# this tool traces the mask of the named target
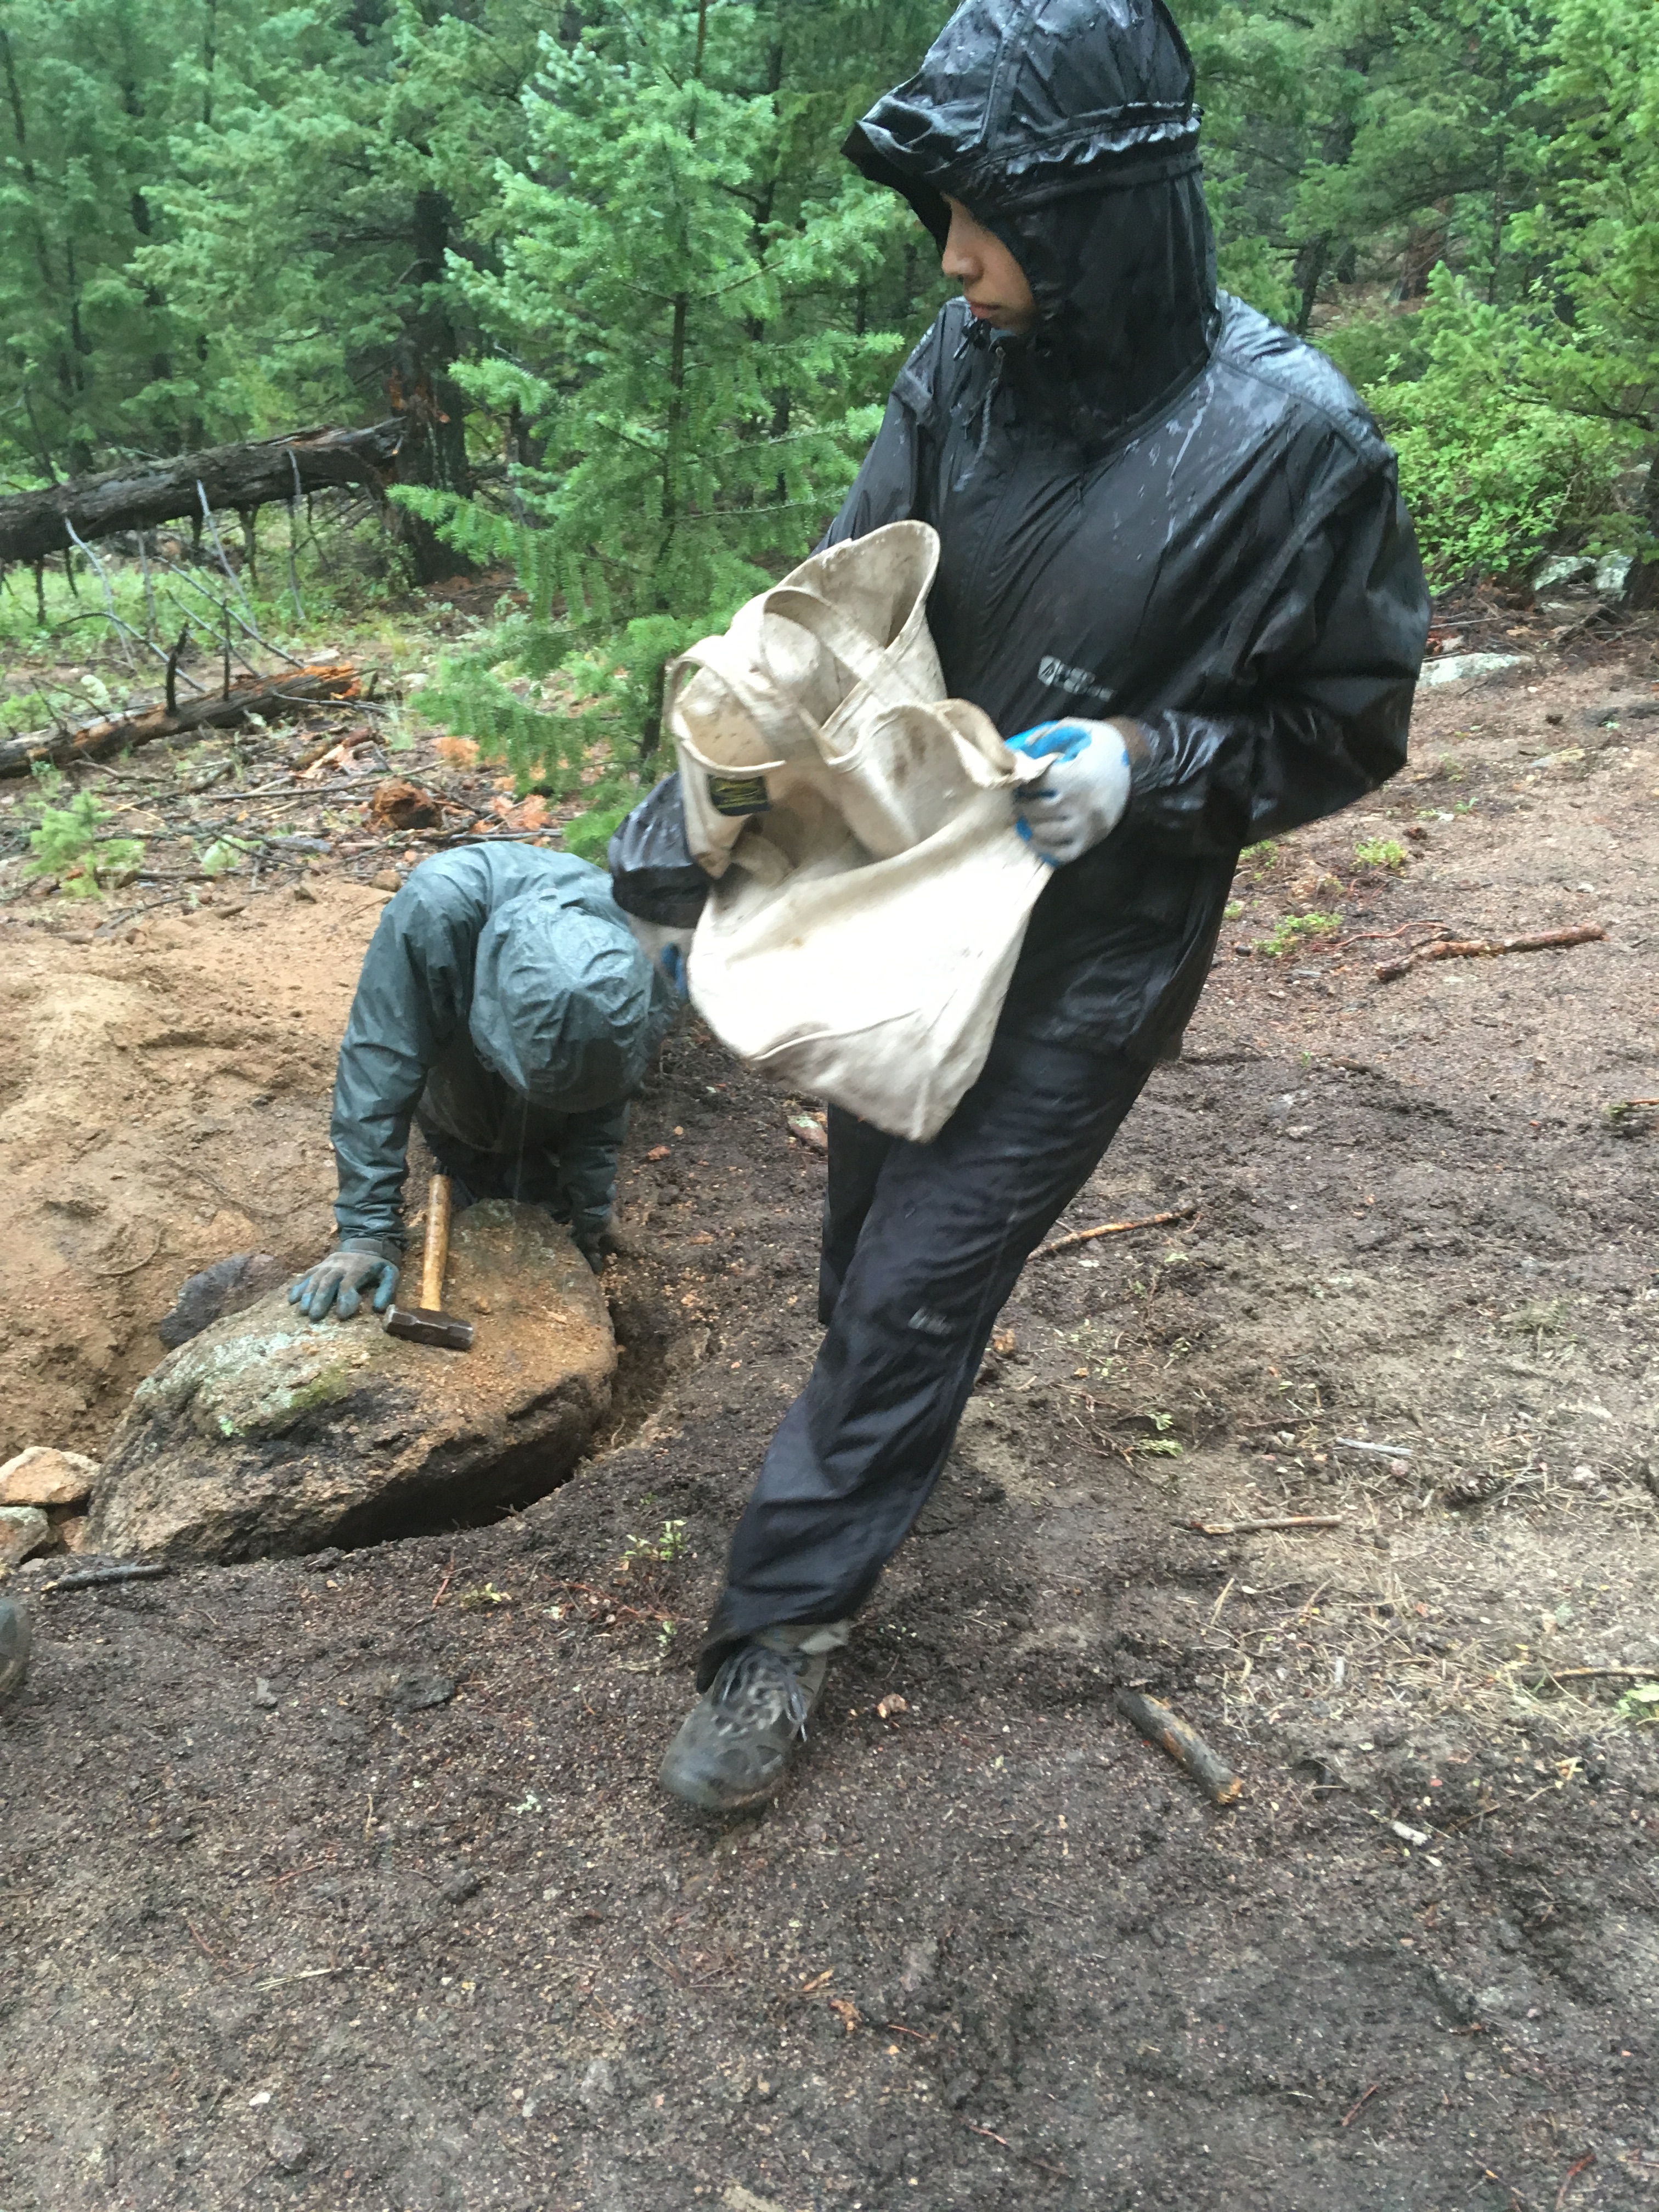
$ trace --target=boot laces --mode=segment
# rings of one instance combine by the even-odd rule
[[[744,1646],[724,1667],[714,1692],[718,1707],[736,1709],[757,1704],[764,1697],[780,1698],[794,1739],[805,1741],[811,1705],[797,1674],[786,1657],[762,1645],[752,1644]]]

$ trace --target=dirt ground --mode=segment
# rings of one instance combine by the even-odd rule
[[[1620,1705],[1659,1671],[1659,1204],[1651,1099],[1659,1094],[1659,684],[1644,655],[1424,695],[1408,774],[1362,811],[1251,857],[1184,1060],[1164,1069],[1062,1227],[1195,1206],[1181,1220],[1034,1261],[1008,1310],[942,1485],[832,1675],[808,1759],[774,1809],[726,1825],[683,1816],[653,1787],[733,1516],[775,1421],[810,1365],[820,1159],[790,1137],[784,1108],[692,1024],[671,1042],[634,1126],[611,1296],[628,1374],[614,1441],[551,1498],[487,1528],[38,1599],[37,1670],[0,1739],[0,2207],[455,2212],[859,2212],[1076,2206],[1102,2212],[1620,2212],[1659,2202],[1659,1734]],[[6,1413],[16,1440],[97,1448],[186,1269],[247,1242],[297,1258],[325,1226],[326,1066],[374,895],[324,880],[113,945],[69,944],[46,919],[0,939],[14,1034],[3,1111],[21,1194]],[[1245,1777],[1243,1802],[1218,1812],[1112,1709],[1126,1683],[1169,1697]],[[1376,979],[1374,963],[1435,933],[1506,934],[1590,920],[1606,940]],[[1212,1536],[1191,1524],[1298,1513],[1335,1518],[1332,1528]],[[78,1299],[63,1267],[105,1270]]]

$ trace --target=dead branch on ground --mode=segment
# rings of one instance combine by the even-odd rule
[[[24,775],[38,764],[65,766],[167,738],[230,726],[253,714],[269,722],[322,702],[355,699],[359,686],[359,672],[353,664],[315,664],[293,675],[252,677],[232,684],[222,697],[207,696],[172,708],[163,704],[99,720],[76,728],[24,734],[0,744],[0,776]]]
[[[1115,1699],[1119,1711],[1200,1783],[1218,1808],[1231,1805],[1243,1795],[1243,1780],[1190,1727],[1158,1700],[1136,1691],[1119,1690]]]
[[[1191,1218],[1199,1211],[1197,1203],[1135,1219],[1112,1222],[1063,1237],[1038,1248],[1030,1256],[1034,1259],[1040,1259],[1079,1246],[1102,1237],[1170,1224]]]
[[[1454,939],[1428,945],[1395,960],[1377,964],[1376,973],[1378,981],[1397,981],[1421,963],[1445,958],[1479,957],[1571,946],[1606,939],[1607,933],[1601,925],[1588,923],[1561,929],[1529,933],[1503,939]]]

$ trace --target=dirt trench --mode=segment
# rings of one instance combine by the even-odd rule
[[[1200,1017],[1062,1226],[1196,1205],[1189,1220],[1034,1262],[1008,1306],[945,1478],[836,1668],[799,1775],[769,1813],[721,1826],[682,1816],[653,1788],[734,1513],[773,1426],[810,1365],[820,1166],[766,1093],[693,1026],[669,1045],[630,1139],[613,1306],[635,1311],[657,1403],[557,1494],[491,1528],[41,1600],[38,1672],[4,1732],[0,2198],[9,2212],[89,2206],[534,2207],[538,2212],[1170,2207],[1170,2212],[1620,2212],[1659,2200],[1659,1746],[1626,1691],[1659,1675],[1659,1212],[1650,1097],[1659,1094],[1655,891],[1659,744],[1651,672],[1636,661],[1424,700],[1409,774],[1364,810],[1250,859]],[[1111,1707],[1124,1682],[1170,1697],[1245,1776],[1243,1803],[1218,1814]],[[1498,936],[1589,918],[1608,936],[1566,951],[1430,965],[1379,985],[1375,960],[1439,928]],[[1336,1528],[1216,1537],[1193,1525],[1302,1514]],[[1282,927],[1328,910],[1340,933]]]

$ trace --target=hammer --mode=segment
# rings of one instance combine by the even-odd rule
[[[472,1324],[447,1315],[441,1309],[443,1282],[447,1261],[451,1210],[451,1182],[447,1175],[434,1173],[429,1185],[423,1253],[421,1306],[416,1310],[393,1306],[386,1317],[386,1333],[418,1343],[457,1351],[471,1350],[475,1334]]]

